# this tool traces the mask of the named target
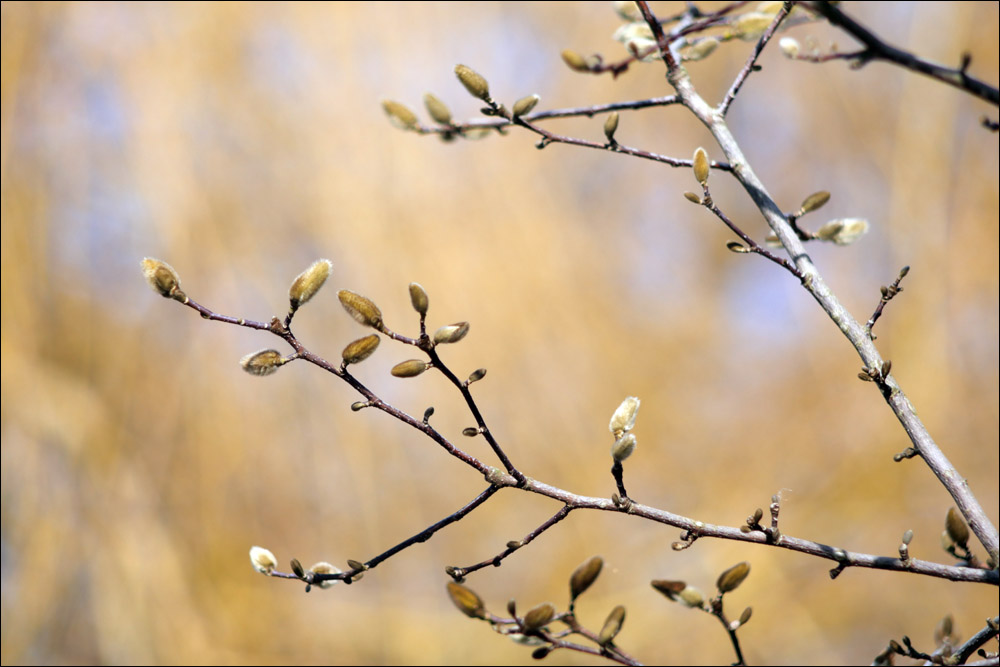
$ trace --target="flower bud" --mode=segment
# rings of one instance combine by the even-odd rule
[[[583,72],[590,71],[586,59],[578,53],[572,50],[566,49],[561,52],[561,56],[564,62],[574,71]]]
[[[828,202],[831,196],[829,192],[825,191],[819,191],[810,195],[803,201],[799,210],[798,215],[800,216],[820,208]]]
[[[409,286],[409,291],[411,299],[411,303],[415,311],[422,315],[426,315],[429,305],[429,298],[427,293],[421,285],[413,281]]]
[[[338,292],[338,297],[344,308],[355,320],[364,325],[381,330],[383,326],[381,311],[371,300],[348,290],[342,290]]]
[[[246,355],[240,360],[240,364],[245,371],[250,374],[260,376],[264,376],[272,374],[282,365],[287,362],[277,350],[269,349],[265,349],[257,352]]]
[[[327,259],[319,259],[295,278],[289,290],[290,307],[293,312],[312,298],[324,284],[332,270],[332,262]]]
[[[970,532],[968,527],[961,515],[955,507],[950,507],[946,517],[946,531],[951,540],[960,547],[966,548],[970,536]]]
[[[673,601],[678,601],[680,598],[680,593],[687,587],[685,581],[671,580],[655,580],[650,583],[655,589]]]
[[[696,61],[701,60],[709,56],[719,45],[719,39],[714,37],[708,37],[699,40],[692,44],[682,51],[682,59],[688,61]]]
[[[488,370],[484,368],[479,368],[471,373],[467,380],[467,384],[471,384],[480,380],[484,378]]]
[[[357,364],[371,356],[377,348],[380,342],[380,337],[376,334],[372,334],[354,341],[344,348],[342,355],[345,364]]]
[[[485,609],[482,601],[476,593],[470,589],[462,585],[455,582],[449,582],[447,585],[447,591],[452,601],[459,610],[466,615],[472,618],[485,618]]]
[[[704,148],[698,147],[694,153],[693,162],[694,173],[697,180],[703,187],[707,185],[710,171],[710,166],[707,154]]]
[[[308,571],[314,574],[321,574],[325,575],[330,574],[338,574],[343,573],[341,569],[327,562],[320,562],[313,565]],[[323,589],[329,588],[340,581],[336,579],[328,579],[326,580],[318,581],[313,585],[316,585]]]
[[[794,58],[798,56],[801,50],[800,44],[795,38],[786,36],[781,38],[779,41],[779,48],[784,55],[789,58]]]
[[[173,298],[183,302],[186,297],[180,289],[178,273],[168,264],[154,258],[146,257],[141,262],[143,274],[150,286],[158,293],[167,298]]]
[[[717,581],[717,587],[720,593],[724,594],[736,589],[748,576],[750,569],[750,564],[747,562],[742,562],[725,570],[719,577]]]
[[[527,612],[523,620],[523,625],[526,631],[538,630],[550,622],[555,615],[556,611],[555,607],[550,603],[546,602],[536,606]]]
[[[868,221],[864,219],[854,218],[833,220],[825,224],[818,229],[815,234],[817,238],[826,241],[831,241],[839,245],[848,245],[854,242],[868,231],[869,225]]]
[[[488,102],[490,98],[488,83],[485,78],[467,66],[459,63],[455,68],[455,74],[469,93],[475,97]]]
[[[464,338],[468,332],[470,326],[468,322],[460,322],[454,324],[443,326],[436,331],[433,337],[435,344],[448,344],[458,342]]]
[[[429,114],[434,121],[442,125],[450,125],[452,118],[451,113],[447,106],[439,99],[431,93],[425,93],[424,98],[425,106]]]
[[[427,362],[417,359],[412,359],[400,363],[394,366],[390,371],[393,376],[402,378],[413,377],[417,376],[424,372],[428,367]]]
[[[609,431],[617,438],[634,428],[638,410],[640,406],[640,400],[636,397],[627,397],[619,406],[614,413],[609,424]]]
[[[404,105],[395,101],[387,100],[382,103],[384,110],[389,117],[391,122],[400,129],[414,129],[418,124],[418,119],[414,112]]]
[[[633,453],[637,444],[635,435],[631,433],[626,433],[614,443],[611,449],[611,455],[617,463],[621,463]]]
[[[537,105],[540,100],[540,95],[535,94],[521,98],[515,102],[512,108],[512,116],[517,117],[522,116],[528,113]]]
[[[775,18],[767,14],[756,12],[749,12],[738,17],[732,25],[732,31],[733,35],[745,41],[753,41],[759,38],[765,32]]]
[[[618,605],[611,611],[604,624],[598,638],[598,642],[602,647],[610,644],[621,629],[625,618],[626,610],[624,606]]]
[[[570,584],[571,600],[574,600],[591,586],[600,573],[603,566],[603,559],[599,556],[594,556],[576,568],[570,579]]]
[[[616,111],[611,113],[605,121],[603,129],[608,142],[614,142],[614,135],[618,127],[619,121],[619,113]]]
[[[701,608],[704,604],[704,594],[696,587],[687,586],[679,593],[678,597],[680,602],[689,607],[696,608]]]
[[[266,549],[258,546],[253,546],[249,553],[251,562],[254,569],[258,572],[268,575],[277,567],[277,561],[273,553]]]

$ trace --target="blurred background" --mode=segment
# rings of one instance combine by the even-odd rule
[[[563,48],[621,58],[612,3],[2,3],[2,13],[2,657],[4,663],[237,664],[532,663],[530,652],[459,614],[445,594],[445,567],[488,559],[559,509],[547,499],[506,490],[461,522],[385,563],[356,584],[303,595],[302,585],[257,576],[246,557],[251,545],[266,546],[287,564],[370,558],[459,508],[486,487],[482,479],[416,432],[375,411],[350,412],[356,393],[313,366],[298,362],[265,379],[247,376],[237,363],[244,354],[283,343],[267,334],[202,320],[192,311],[152,293],[139,272],[144,255],[172,263],[190,297],[222,313],[261,320],[286,313],[290,281],[317,257],[335,264],[330,283],[296,318],[295,331],[311,350],[330,359],[367,331],[344,314],[334,294],[346,287],[376,300],[389,326],[408,335],[418,330],[406,284],[418,280],[430,294],[430,327],[468,319],[471,335],[442,355],[460,377],[482,366],[490,373],[473,391],[492,430],[525,474],[583,495],[611,495],[608,418],[626,395],[641,397],[637,450],[626,466],[626,488],[641,502],[709,522],[736,526],[780,491],[783,533],[853,550],[895,556],[903,531],[913,529],[912,555],[950,563],[938,544],[951,499],[920,460],[892,463],[909,441],[873,385],[857,381],[861,362],[839,331],[791,277],[765,260],[726,252],[730,232],[681,193],[698,188],[691,171],[558,144],[540,151],[524,131],[448,143],[392,128],[379,104],[391,98],[420,111],[428,90],[449,104],[456,118],[476,118],[480,106],[453,77],[457,62],[482,72],[499,102],[540,93],[539,110],[669,95],[660,65],[636,66],[617,80],[572,73],[558,57]],[[833,217],[867,217],[872,231],[854,246],[810,245],[811,256],[847,308],[863,323],[903,264],[913,268],[877,326],[877,344],[932,434],[997,521],[998,417],[997,138],[979,125],[998,110],[966,94],[887,64],[794,63],[770,47],[729,113],[732,130],[773,197],[788,212],[815,190],[830,190],[833,200],[802,223],[812,230]],[[514,597],[522,610],[547,600],[565,606],[571,570],[593,554],[605,557],[605,572],[577,607],[580,620],[596,630],[616,603],[629,610],[618,644],[647,663],[717,664],[734,659],[718,621],[669,601],[648,586],[651,579],[682,579],[709,592],[721,570],[746,559],[752,575],[727,601],[727,611],[755,610],[741,637],[750,663],[864,664],[904,633],[928,651],[937,620],[950,612],[963,638],[996,613],[996,588],[852,569],[831,582],[829,562],[755,545],[704,540],[682,553],[670,550],[680,531],[615,515],[580,512],[504,562],[467,581],[497,614]],[[969,51],[973,76],[998,81],[997,3],[846,3],[845,9],[887,40],[932,60],[955,65]],[[473,421],[455,391],[436,373],[401,381],[387,371],[414,351],[385,342],[355,373],[384,399],[412,415],[434,405],[433,424],[472,454],[494,463],[485,441],[459,435]],[[621,114],[619,142],[686,159],[700,145],[721,156],[710,136],[681,107]],[[719,101],[753,45],[735,41],[688,68],[701,94]],[[712,194],[725,211],[758,240],[767,233],[762,218],[731,179],[715,173]],[[820,24],[790,30],[800,42],[852,50],[851,39]],[[566,134],[603,142],[600,117],[549,123]],[[561,664],[599,664],[589,657],[557,651],[548,660]],[[683,5],[659,3],[661,16]]]

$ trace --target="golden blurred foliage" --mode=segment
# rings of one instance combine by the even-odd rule
[[[728,253],[724,227],[681,195],[696,186],[691,171],[556,144],[539,152],[526,132],[447,143],[392,128],[380,104],[395,99],[427,118],[420,101],[430,91],[459,119],[475,118],[480,106],[454,77],[458,62],[480,71],[500,103],[540,94],[539,110],[667,95],[670,91],[657,63],[635,67],[616,80],[572,72],[559,57],[564,49],[622,57],[610,3],[4,3],[2,7],[2,663],[287,664],[529,664],[530,652],[456,612],[445,591],[444,565],[470,565],[500,552],[559,508],[545,499],[504,490],[466,519],[378,567],[358,583],[303,595],[301,584],[261,578],[247,560],[253,544],[272,549],[280,564],[370,558],[466,504],[486,483],[425,438],[374,410],[350,411],[356,393],[313,366],[293,362],[266,379],[247,376],[237,364],[246,353],[281,343],[267,334],[210,322],[148,290],[139,263],[147,255],[171,263],[190,297],[222,313],[260,320],[287,313],[290,281],[317,258],[333,260],[330,283],[296,315],[295,332],[313,351],[335,361],[346,344],[371,332],[347,317],[335,296],[344,287],[374,300],[389,327],[413,335],[418,323],[406,287],[417,280],[429,293],[429,327],[469,320],[470,335],[441,353],[460,377],[483,366],[490,374],[472,388],[492,430],[524,473],[581,494],[611,496],[608,418],[625,396],[641,397],[636,450],[625,466],[629,495],[642,502],[709,522],[736,525],[781,490],[783,532],[852,550],[894,556],[903,531],[913,529],[912,556],[948,562],[938,543],[951,500],[920,460],[891,461],[909,443],[873,385],[857,381],[860,361],[835,327],[789,275],[760,258]],[[872,230],[854,246],[810,245],[812,257],[846,306],[863,322],[904,263],[913,268],[876,327],[877,342],[928,428],[996,521],[998,500],[998,140],[978,123],[998,110],[954,89],[890,65],[809,64],[785,59],[774,44],[729,111],[731,128],[771,193],[787,212],[817,189],[832,192],[830,203],[804,220],[813,229],[831,218],[865,217]],[[616,643],[650,663],[716,664],[733,660],[727,639],[712,619],[669,602],[648,585],[652,579],[681,579],[708,591],[722,570],[745,559],[754,570],[729,603],[755,610],[741,637],[750,663],[863,663],[904,633],[928,647],[936,621],[949,612],[966,638],[997,608],[995,588],[880,572],[850,570],[831,582],[828,562],[772,548],[705,540],[678,554],[669,548],[679,531],[610,514],[575,513],[543,537],[468,583],[497,614],[511,597],[523,611],[549,600],[564,609],[573,568],[600,553],[605,571],[576,607],[580,620],[596,631],[615,604],[629,609]],[[847,10],[886,39],[931,60],[954,64],[968,50],[974,77],[998,81],[996,3],[950,3],[848,3]],[[398,380],[388,370],[414,352],[387,340],[354,372],[386,400],[414,416],[433,404],[435,427],[492,464],[485,442],[459,435],[474,420],[438,373]],[[622,112],[616,141],[683,158],[702,145],[717,159],[711,137],[682,108]],[[719,100],[753,46],[736,41],[687,66],[705,98]],[[758,239],[768,231],[747,196],[723,174],[713,175],[714,201]],[[557,131],[603,142],[603,117],[552,122]],[[849,50],[851,39],[825,26],[807,24],[789,34]],[[596,662],[558,650],[548,659],[558,664]]]

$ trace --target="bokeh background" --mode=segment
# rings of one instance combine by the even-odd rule
[[[397,331],[417,330],[405,286],[418,280],[431,295],[430,325],[469,320],[471,335],[442,355],[460,376],[484,366],[490,374],[473,389],[487,420],[514,461],[529,475],[584,495],[611,495],[608,418],[625,395],[643,399],[626,484],[635,499],[705,521],[735,525],[781,491],[783,532],[849,549],[892,556],[909,528],[914,556],[948,562],[938,543],[950,499],[921,461],[892,462],[909,443],[873,385],[858,382],[859,359],[831,322],[789,276],[766,261],[725,252],[726,229],[680,195],[697,187],[690,171],[558,144],[539,151],[525,132],[450,143],[393,129],[379,106],[387,98],[418,108],[431,90],[461,118],[476,118],[479,106],[454,79],[453,66],[464,62],[485,75],[500,102],[539,92],[542,109],[668,95],[660,65],[637,66],[617,80],[574,74],[558,58],[563,48],[620,58],[611,3],[135,3],[3,3],[2,19],[2,662],[236,664],[531,663],[530,652],[461,615],[446,597],[444,567],[487,559],[559,509],[552,501],[507,490],[462,522],[387,562],[357,584],[304,595],[300,585],[255,575],[246,554],[255,543],[305,563],[369,558],[462,506],[485,482],[420,435],[375,411],[350,412],[350,387],[302,362],[264,379],[247,376],[236,363],[246,353],[281,342],[268,335],[212,322],[149,291],[138,265],[147,254],[172,263],[191,297],[223,313],[264,320],[286,311],[290,280],[317,257],[334,261],[331,283],[296,318],[296,333],[327,359],[365,332],[336,303],[337,287],[374,298]],[[834,197],[805,227],[847,216],[869,218],[872,231],[853,247],[811,246],[812,256],[842,301],[863,322],[904,263],[913,269],[876,329],[878,344],[928,427],[996,522],[998,451],[998,139],[978,123],[997,108],[920,76],[878,62],[862,69],[788,61],[772,47],[730,111],[731,128],[773,196],[786,211],[820,188]],[[547,599],[564,606],[572,568],[595,553],[606,558],[605,572],[577,609],[583,622],[597,629],[616,603],[629,609],[619,645],[647,662],[709,664],[732,661],[729,643],[715,619],[671,603],[648,586],[653,578],[683,579],[708,591],[723,568],[747,559],[752,575],[727,603],[732,614],[752,605],[754,618],[741,632],[748,661],[778,664],[863,664],[904,633],[928,649],[935,623],[949,612],[966,638],[997,610],[996,588],[863,570],[828,578],[829,562],[759,546],[706,540],[681,553],[670,550],[680,531],[619,516],[577,513],[497,568],[476,573],[468,582],[498,614],[510,597],[524,610]],[[933,60],[954,64],[968,50],[974,76],[997,83],[997,3],[847,3],[846,9],[888,40]],[[435,406],[434,424],[475,455],[491,461],[485,442],[460,437],[472,420],[453,389],[434,373],[404,382],[387,373],[413,350],[385,342],[356,373],[385,399],[413,415]],[[619,141],[683,158],[701,144],[718,157],[710,136],[679,107],[622,114]],[[708,100],[719,100],[752,45],[732,42],[688,69]],[[765,223],[730,178],[714,175],[715,200],[758,239]],[[821,47],[854,48],[849,37],[815,24],[789,33]],[[602,141],[602,118],[551,122],[566,134]],[[597,664],[591,657],[556,652],[554,663]]]

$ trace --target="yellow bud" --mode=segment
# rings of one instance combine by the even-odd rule
[[[609,431],[617,438],[634,428],[638,410],[641,402],[637,397],[628,397],[618,406],[611,419],[609,425]]]
[[[599,556],[594,556],[576,568],[570,579],[570,585],[571,599],[575,600],[578,596],[587,590],[593,583],[600,573],[603,566],[603,559]]]
[[[344,348],[342,352],[342,358],[346,364],[357,364],[371,356],[377,348],[380,342],[380,337],[376,334],[373,334],[354,341]]]
[[[455,66],[455,74],[463,85],[471,95],[484,101],[489,101],[490,97],[488,83],[485,78],[467,66],[460,64]]]
[[[696,204],[702,204],[701,198],[696,194],[692,192],[688,191],[683,193],[683,196],[689,201]]]
[[[755,12],[750,12],[737,18],[732,27],[733,35],[743,40],[748,41],[753,41],[760,37],[767,29],[775,18],[767,14]]]
[[[412,359],[400,363],[394,366],[390,371],[393,376],[402,378],[413,377],[417,376],[424,372],[428,367],[427,362],[416,359]]]
[[[393,124],[402,129],[414,129],[418,124],[418,119],[414,112],[404,105],[395,101],[385,100],[382,104],[384,110],[389,117]]]
[[[348,290],[339,290],[338,297],[344,308],[355,320],[364,325],[381,330],[383,326],[381,311],[371,300]]]
[[[517,117],[522,116],[528,113],[537,105],[540,100],[540,95],[535,94],[521,98],[515,102],[512,108],[512,116]]]
[[[262,547],[254,546],[249,552],[251,563],[255,570],[261,573],[269,575],[277,566],[277,561],[272,552]]]
[[[555,607],[550,603],[546,602],[536,606],[526,613],[523,621],[524,629],[530,631],[540,629],[550,622],[555,615],[556,611]]]
[[[459,610],[466,615],[472,618],[485,618],[485,609],[482,601],[476,593],[470,589],[462,585],[455,582],[449,582],[447,585],[447,591],[452,601]]]
[[[141,263],[144,276],[151,287],[158,293],[167,298],[172,298],[183,301],[187,298],[180,289],[179,277],[175,270],[167,263],[147,256]]]
[[[798,41],[794,37],[784,36],[779,41],[779,48],[784,55],[789,58],[794,58],[798,56],[801,51],[801,47]]]
[[[578,53],[572,50],[566,49],[561,52],[561,56],[563,60],[572,70],[580,72],[590,71],[586,59]]]
[[[610,644],[621,629],[625,618],[626,610],[624,606],[618,605],[611,611],[604,624],[599,634],[598,642],[602,647]]]
[[[825,191],[820,191],[809,195],[802,203],[798,215],[802,215],[818,209],[825,205],[829,200],[831,196],[829,192]]]
[[[341,569],[327,562],[320,562],[313,565],[309,570],[312,574],[338,574],[343,573]],[[314,583],[316,585],[323,589],[329,588],[340,581],[336,579],[322,580]]]
[[[747,562],[742,562],[725,570],[719,577],[717,581],[717,587],[720,593],[728,593],[735,589],[745,580],[749,573],[751,565]]]
[[[819,228],[815,233],[817,238],[826,241],[831,241],[838,245],[848,245],[854,242],[862,236],[868,231],[869,225],[867,220],[856,218],[834,220],[830,221]]]
[[[693,166],[696,179],[702,186],[706,186],[708,181],[710,170],[710,166],[707,154],[704,148],[698,147],[695,152],[693,158]]]
[[[436,331],[433,337],[436,344],[448,344],[458,342],[464,338],[468,332],[470,327],[469,322],[460,322],[454,324],[443,326]]]
[[[424,98],[425,106],[429,114],[434,121],[443,125],[450,125],[452,118],[449,108],[439,99],[431,93],[425,93]]]
[[[615,461],[620,463],[627,459],[634,451],[637,443],[635,435],[630,433],[626,433],[615,442],[611,449],[611,454]]]
[[[425,315],[429,306],[429,298],[426,291],[424,289],[419,283],[414,282],[409,284],[409,291],[413,308],[421,315]]]
[[[332,262],[327,259],[319,259],[294,279],[289,291],[289,297],[292,311],[296,310],[311,299],[323,285],[328,278],[332,270]]]
[[[950,507],[946,517],[946,531],[951,540],[957,545],[966,549],[970,535],[970,530],[961,515],[955,507]]]
[[[679,601],[681,592],[687,587],[685,581],[671,580],[655,580],[650,583],[655,589],[663,594],[671,600]]]
[[[678,595],[680,602],[689,607],[696,608],[701,608],[704,604],[704,594],[698,589],[687,585]]]
[[[619,121],[619,114],[616,110],[609,115],[604,124],[604,132],[608,141],[613,143],[614,139],[614,135],[618,127]]]
[[[696,61],[701,60],[709,56],[716,49],[720,42],[716,37],[709,37],[698,40],[682,51],[682,58],[687,61]]]
[[[243,357],[240,362],[243,369],[248,373],[253,375],[264,376],[272,374],[282,365],[286,362],[279,351],[271,349],[265,349],[254,353],[249,354]]]

